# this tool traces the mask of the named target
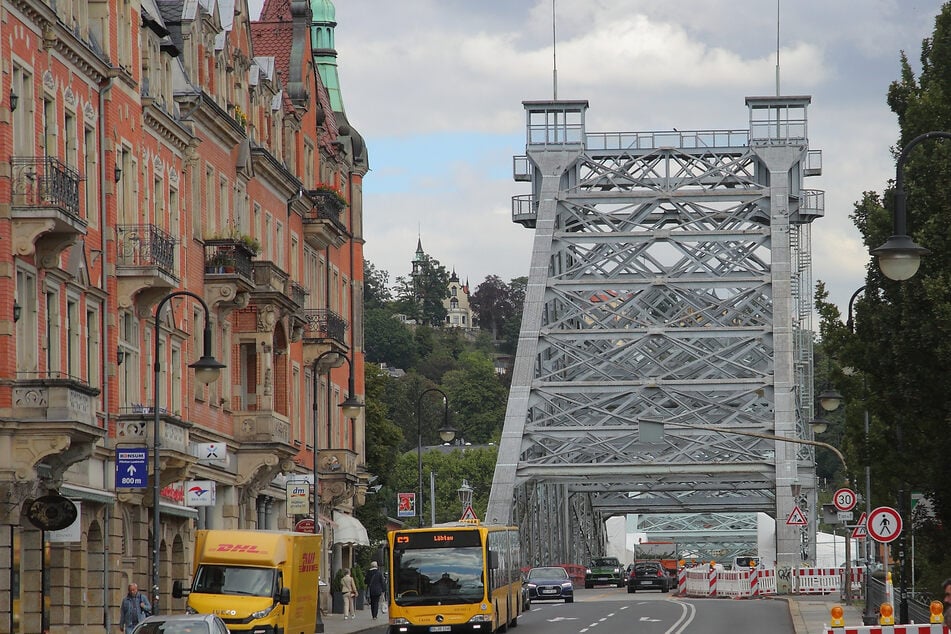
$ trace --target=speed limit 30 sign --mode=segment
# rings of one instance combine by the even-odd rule
[[[857,502],[857,496],[853,490],[846,488],[840,488],[833,494],[833,504],[838,511],[847,512],[853,510]]]

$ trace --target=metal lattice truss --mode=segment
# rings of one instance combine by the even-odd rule
[[[711,513],[700,514],[640,515],[636,517],[635,531],[648,533],[653,541],[673,541],[676,545],[678,557],[686,560],[731,562],[734,557],[757,553],[757,516],[753,514]]]
[[[812,464],[809,448],[756,436],[777,435],[806,438],[798,383],[811,375],[811,356],[795,350],[812,339],[801,335],[803,278],[810,262],[799,254],[809,241],[798,225],[809,220],[794,170],[808,153],[804,139],[761,147],[745,132],[704,132],[659,134],[595,135],[583,133],[583,107],[577,137],[572,136],[570,105],[587,102],[546,102],[542,126],[568,126],[545,134],[567,142],[534,144],[533,101],[529,109],[528,157],[533,195],[514,201],[515,220],[536,229],[519,346],[488,516],[513,519],[531,531],[530,556],[556,562],[579,551],[569,544],[579,535],[594,535],[606,516],[629,513],[777,512],[777,473],[795,478]],[[558,498],[567,503],[581,496],[590,515],[539,514],[541,483],[561,486]],[[781,185],[776,173],[776,162],[784,163]]]

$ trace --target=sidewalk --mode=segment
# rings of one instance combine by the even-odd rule
[[[363,610],[357,610],[355,618],[345,620],[342,614],[329,614],[322,616],[325,634],[348,634],[357,632],[370,631],[380,628],[378,632],[384,632],[388,624],[387,614],[381,610],[376,621],[372,620],[370,608],[367,604]]]
[[[847,605],[836,596],[830,595],[787,595],[780,597],[788,602],[790,615],[795,629],[796,634],[823,634],[824,626],[828,626],[831,620],[830,611],[834,605],[841,605],[844,610],[844,620],[847,627],[863,626],[863,618],[864,600],[853,601],[851,605]]]

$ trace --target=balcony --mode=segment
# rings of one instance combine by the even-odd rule
[[[71,465],[90,457],[95,446],[107,435],[97,419],[97,400],[100,390],[80,380],[58,372],[20,372],[12,385],[12,415],[7,414],[10,436],[22,439],[23,451],[15,451],[13,456],[7,456],[19,480],[35,480],[37,465],[44,464],[53,480],[60,478]]]
[[[357,457],[356,453],[348,449],[324,449],[318,451],[318,474],[320,503],[328,508],[336,507],[356,494],[360,479]]]
[[[11,205],[13,249],[16,254],[22,256],[36,255],[38,264],[45,268],[57,268],[60,254],[87,233],[87,222],[80,217],[80,174],[54,157],[13,157],[11,161],[12,171],[12,198]]]
[[[189,429],[194,425],[182,419],[178,413],[159,407],[159,432],[161,487],[193,477],[192,469],[198,459],[189,452]],[[153,447],[152,427],[154,420],[154,411],[151,405],[134,404],[121,408],[116,423],[116,443]]]
[[[305,320],[302,337],[304,345],[303,354],[305,364],[309,364],[321,354],[330,351],[346,354],[350,349],[345,337],[348,327],[347,320],[331,310],[325,309],[308,309],[302,312]]]
[[[230,239],[206,239],[204,246],[204,260],[205,298],[209,305],[221,308],[226,306],[232,309],[246,307],[249,301],[249,292],[255,289],[253,265],[254,253],[242,240]]]
[[[234,438],[238,443],[237,452],[237,483],[247,489],[259,489],[267,485],[279,471],[286,471],[293,468],[293,458],[298,452],[291,437],[290,420],[272,410],[265,409],[233,412],[234,428]]]
[[[340,215],[346,204],[336,192],[325,190],[308,190],[307,196],[311,203],[311,208],[303,217],[304,240],[315,249],[323,249],[329,246],[338,247],[346,243],[350,236],[349,232],[340,219]]]
[[[151,312],[151,306],[171,290],[178,286],[179,280],[175,273],[175,239],[153,224],[132,224],[116,226],[117,252],[116,270],[118,279],[118,300],[120,308],[128,308],[137,303],[141,313]]]

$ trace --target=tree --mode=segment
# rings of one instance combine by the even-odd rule
[[[513,279],[510,284],[505,284],[498,276],[490,275],[475,289],[470,298],[470,304],[480,327],[491,332],[492,338],[496,340],[504,338],[506,332],[511,330],[512,325],[515,325],[516,337],[524,300],[527,278],[523,277]]]
[[[442,301],[449,298],[449,274],[444,266],[426,254],[422,254],[422,259],[415,273],[407,277],[397,277],[397,304],[400,310],[422,324],[433,326],[440,326],[445,322],[448,312]]]
[[[369,260],[364,260],[364,269],[363,296],[365,310],[380,308],[384,308],[388,303],[392,301],[392,292],[389,287],[389,273],[384,270],[376,268]]]
[[[365,350],[367,361],[382,363],[398,368],[410,368],[416,363],[416,347],[413,334],[406,326],[401,323],[385,308],[367,309],[364,322],[365,344]]]
[[[947,433],[951,415],[951,376],[945,371],[951,364],[951,238],[947,229],[951,222],[951,140],[928,140],[915,147],[905,162],[903,171],[910,234],[916,242],[932,250],[915,277],[898,283],[885,278],[874,265],[868,268],[863,296],[855,305],[855,334],[840,324],[828,329],[828,343],[841,367],[847,367],[865,382],[843,380],[848,401],[847,424],[850,432],[855,429],[856,408],[870,412],[871,432],[867,458],[873,465],[874,491],[879,502],[908,509],[908,492],[921,491],[933,504],[933,518],[923,518],[915,528],[919,585],[933,588],[951,566],[951,556],[940,528],[951,525],[951,490],[946,486],[951,477],[951,434]],[[951,129],[951,5],[945,3],[936,18],[933,35],[922,43],[920,77],[916,77],[903,53],[901,57],[901,76],[888,89],[888,103],[899,119],[898,150],[925,132]],[[893,191],[884,194],[866,193],[851,215],[868,248],[876,248],[885,242],[892,230]]]
[[[443,378],[443,384],[456,417],[456,427],[465,439],[474,443],[484,443],[493,438],[497,430],[501,429],[504,420],[507,398],[507,392],[500,382],[491,358],[479,352],[468,352],[461,355],[459,368],[446,373]]]

